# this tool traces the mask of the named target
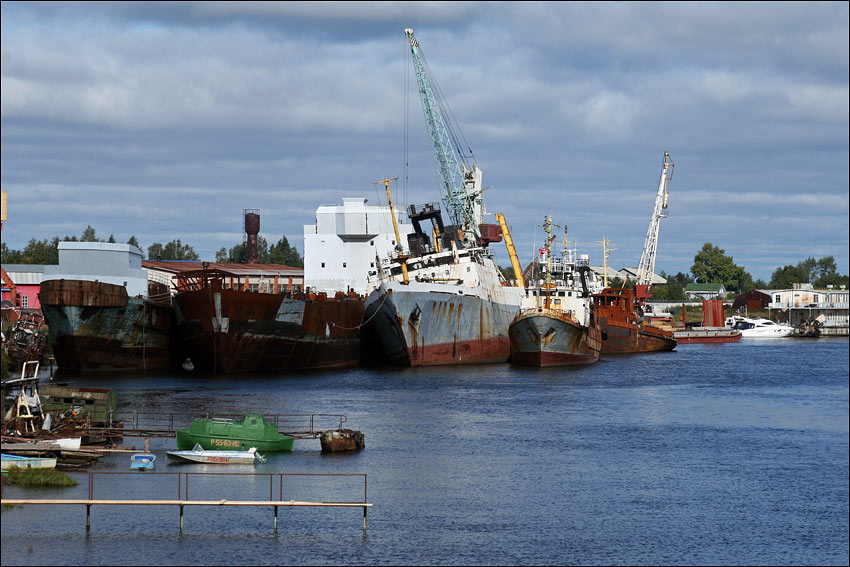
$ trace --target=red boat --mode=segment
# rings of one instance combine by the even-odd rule
[[[672,332],[644,324],[640,315],[633,290],[626,288],[606,288],[602,292],[593,295],[594,308],[602,336],[602,345],[601,354],[614,354],[635,353],[673,350],[677,346],[677,341]]]

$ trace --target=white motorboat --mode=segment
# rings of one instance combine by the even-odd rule
[[[253,447],[246,451],[231,451],[205,450],[200,444],[196,444],[192,450],[184,450],[168,451],[167,454],[169,458],[179,461],[213,464],[252,464],[256,462],[264,463],[266,458],[256,452],[256,448]]]
[[[795,333],[795,328],[789,325],[779,323],[766,319],[758,317],[731,316],[726,319],[726,327],[738,330],[742,332],[742,338],[779,338],[791,336]]]

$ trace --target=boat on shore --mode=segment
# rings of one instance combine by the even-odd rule
[[[196,419],[188,428],[176,431],[176,442],[178,450],[185,450],[194,449],[197,444],[206,450],[223,450],[246,451],[252,447],[259,451],[270,452],[291,451],[294,444],[294,439],[280,433],[275,425],[265,423],[261,414],[249,413],[239,420],[227,418],[206,418]]]
[[[179,333],[185,355],[189,357],[194,368],[217,373],[351,367],[360,363],[360,326],[363,316],[364,300],[357,294],[338,293],[333,298],[326,295],[273,290],[249,291],[239,275],[215,267],[178,274],[174,302]]]
[[[559,366],[588,364],[598,361],[601,349],[601,332],[590,300],[591,290],[599,287],[589,267],[589,258],[585,255],[578,259],[576,249],[567,249],[566,230],[563,254],[560,258],[553,258],[551,252],[551,218],[547,218],[544,228],[548,237],[534,265],[543,270],[545,276],[532,279],[526,287],[526,296],[522,299],[521,309],[509,326],[510,345],[511,349],[510,362],[517,365],[536,366]]]
[[[672,332],[649,325],[643,320],[635,299],[634,291],[627,288],[606,288],[599,293],[593,295],[594,308],[599,322],[602,341],[602,354],[618,354],[669,351],[676,347],[677,341]]]
[[[206,450],[200,444],[196,444],[192,450],[184,450],[168,451],[166,456],[176,461],[210,464],[253,464],[257,462],[262,463],[266,461],[265,457],[258,453],[256,448],[252,447],[245,451],[233,450]]]
[[[57,458],[51,457],[32,457],[13,455],[2,453],[2,470],[6,471],[13,468],[30,469],[56,469]]]

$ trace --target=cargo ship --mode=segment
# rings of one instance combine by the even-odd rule
[[[370,292],[365,303],[364,332],[374,338],[378,359],[407,366],[507,362],[510,354],[509,324],[518,311],[524,291],[521,287],[508,286],[487,246],[502,239],[499,225],[483,224],[484,213],[482,172],[477,164],[467,159],[475,157],[461,152],[452,140],[462,139],[451,129],[453,120],[444,101],[439,98],[441,89],[432,86],[433,74],[428,73],[419,43],[409,28],[405,32],[411,51],[441,193],[451,224],[443,226],[439,202],[421,206],[411,205],[408,210],[415,231],[407,235],[407,248],[402,243],[395,219],[396,249],[394,255],[377,259],[375,269],[370,272]],[[384,179],[391,213],[393,208],[388,179]],[[420,225],[430,220],[427,232]]]
[[[645,323],[638,311],[634,290],[626,288],[606,288],[599,293],[593,295],[593,306],[599,323],[602,341],[601,354],[613,354],[636,353],[673,350],[676,346],[677,342],[672,332],[654,327]]]
[[[168,286],[155,282],[149,282],[141,263],[141,251],[132,245],[94,242],[59,242],[59,266],[45,266],[45,278],[40,285],[39,297],[53,354],[60,370],[89,371],[164,370],[173,367],[179,360],[176,349],[175,320]]]
[[[547,237],[544,245],[532,266],[544,273],[530,279],[519,312],[510,324],[509,331],[512,364],[538,367],[555,366],[584,365],[598,361],[601,349],[601,334],[596,316],[592,308],[591,293],[602,288],[589,266],[588,255],[577,256],[577,250],[568,248],[565,229],[563,254],[554,259],[551,250],[551,217],[547,217],[544,227]]]
[[[181,347],[195,369],[217,373],[333,368],[354,366],[360,363],[360,326],[363,316],[364,302],[360,294],[340,292],[331,297],[324,293],[301,293],[293,290],[261,289],[251,291],[243,276],[221,269],[208,267],[175,275],[177,291],[173,299]]]

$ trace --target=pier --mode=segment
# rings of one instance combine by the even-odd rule
[[[96,506],[179,506],[179,529],[182,533],[184,526],[184,510],[186,506],[215,507],[271,507],[274,511],[274,532],[277,533],[279,524],[278,513],[280,508],[306,507],[321,508],[362,508],[362,528],[365,534],[367,526],[367,509],[374,506],[367,501],[367,475],[362,473],[230,473],[148,472],[144,473],[122,472],[88,472],[88,498],[30,499],[6,499],[5,494],[5,481],[0,486],[2,506],[33,505],[80,505],[86,507],[86,520],[85,528],[88,533],[91,529],[91,509]],[[339,477],[362,478],[363,501],[323,501],[283,500],[284,477],[299,477],[313,479]],[[95,499],[95,478],[117,475],[148,478],[157,476],[176,477],[177,498],[145,499]],[[190,499],[190,479],[201,477],[240,477],[268,477],[269,485],[269,500],[251,499]],[[275,491],[275,478],[279,488]]]

